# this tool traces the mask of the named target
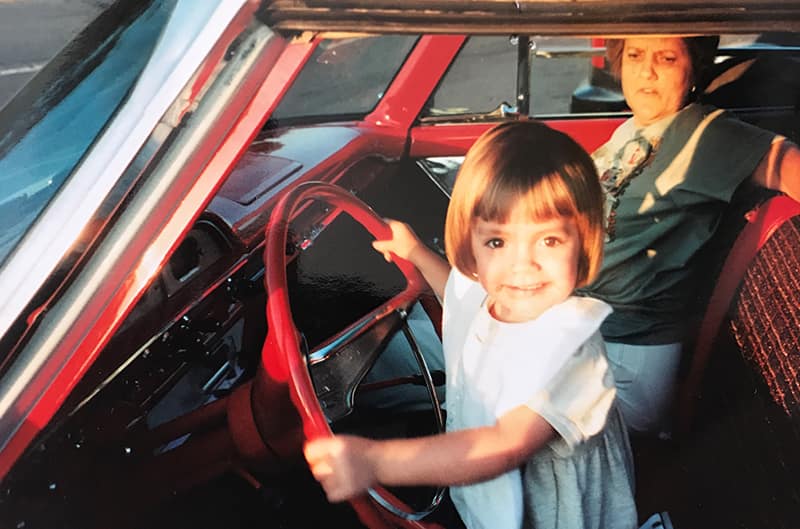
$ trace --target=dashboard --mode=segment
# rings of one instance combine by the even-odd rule
[[[303,176],[305,164],[282,156],[273,159],[269,149],[257,144],[189,232],[48,427],[4,480],[0,526],[17,526],[15,520],[26,518],[34,527],[84,527],[104,510],[114,511],[119,500],[127,495],[125,481],[134,486],[142,461],[153,455],[165,454],[190,440],[186,436],[155,441],[147,434],[180,422],[190,413],[203,407],[213,411],[216,404],[254,376],[261,357],[261,349],[266,335],[263,248],[263,231],[276,196],[283,187]],[[400,291],[405,284],[402,275],[370,248],[370,235],[345,214],[332,217],[329,206],[318,202],[305,207],[292,222],[287,255],[292,312],[309,352]],[[410,161],[395,161],[368,155],[331,173],[330,180],[353,192],[382,215],[408,221],[432,247],[440,250],[447,198],[422,166]],[[435,332],[426,328],[426,339],[436,341]],[[361,400],[375,401],[378,392]],[[108,488],[108,482],[115,482],[115,492]]]

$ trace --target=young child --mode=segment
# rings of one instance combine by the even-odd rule
[[[444,302],[443,339],[447,378],[447,433],[428,437],[378,441],[348,435],[310,442],[305,447],[306,459],[332,502],[357,496],[376,483],[391,485],[449,485],[454,505],[468,529],[528,528],[636,528],[631,451],[615,403],[615,391],[598,328],[611,309],[598,299],[572,296],[574,289],[590,282],[600,267],[603,241],[603,207],[601,191],[593,161],[571,138],[538,122],[525,121],[500,124],[481,136],[467,154],[456,180],[447,214],[445,236],[449,264],[423,245],[407,225],[391,220],[392,239],[372,243],[389,261],[396,256],[412,261]]]

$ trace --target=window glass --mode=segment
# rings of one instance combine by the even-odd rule
[[[794,109],[800,99],[800,47],[800,39],[797,34],[777,33],[766,33],[758,35],[723,35],[720,39],[720,48],[703,98],[716,106],[740,111],[771,108],[776,109]],[[757,124],[789,135],[797,129],[793,123],[774,124],[774,117],[784,121],[795,119],[790,116],[778,115],[769,119],[765,115],[757,118],[763,120]]]
[[[422,116],[440,116],[464,114],[480,114],[492,112],[503,105],[514,106],[516,85],[516,46],[510,42],[510,37],[481,36],[468,39],[438,86]]]
[[[395,35],[327,40],[321,42],[272,115],[270,122],[278,125],[282,120],[302,118],[328,118],[336,116],[363,116],[372,110],[383,96],[385,90],[403,63],[416,41],[417,36]]]
[[[69,176],[113,116],[144,68],[174,5],[173,0],[155,0],[151,3],[135,1],[118,2],[106,10],[25,86],[0,113],[0,264],[5,259]]]
[[[603,115],[628,112],[619,82],[612,74],[604,55],[605,40],[601,38],[556,37],[531,37],[529,47],[530,69],[529,87],[530,115],[537,118]],[[798,100],[797,80],[800,76],[800,39],[797,34],[770,33],[758,35],[722,35],[716,64],[711,73],[709,92],[703,96],[704,100],[719,107],[737,110],[793,106]],[[496,36],[475,36],[468,40],[453,62],[421,117],[429,118],[486,114],[503,108],[508,112],[516,111],[517,38]],[[757,122],[785,134],[768,122]]]
[[[485,114],[496,111],[504,105],[506,111],[516,111],[517,39],[512,36],[476,36],[470,38],[461,50],[436,90],[422,117],[473,114]],[[588,81],[591,70],[590,38],[550,37],[531,37],[529,53],[531,69],[530,84],[530,113],[535,116],[570,114],[573,93]],[[593,53],[603,53],[601,48]]]
[[[534,116],[562,115],[581,111],[581,108],[573,109],[575,99],[587,90],[592,72],[592,55],[590,38],[552,37],[531,37],[531,43],[530,106],[530,113]],[[607,87],[612,89],[618,84],[609,78]]]

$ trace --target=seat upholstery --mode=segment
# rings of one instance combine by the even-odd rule
[[[682,388],[678,413],[685,430],[672,444],[634,439],[637,470],[637,501],[643,513],[668,509],[676,527],[735,527],[750,529],[795,529],[800,505],[800,397],[800,215],[800,204],[780,195],[770,199],[749,215],[745,228],[739,233],[721,270],[705,314],[686,385]]]
[[[746,272],[734,304],[731,325],[733,335],[744,359],[754,373],[760,376],[769,389],[772,400],[783,409],[787,416],[800,420],[800,217],[794,217],[779,227],[758,253]]]
[[[742,299],[751,299],[747,289],[740,287],[745,277],[753,277],[767,272],[758,272],[771,257],[783,253],[786,258],[791,252],[781,248],[786,245],[800,245],[800,241],[790,239],[795,232],[788,228],[781,230],[782,225],[800,214],[800,204],[785,196],[774,196],[746,215],[747,223],[738,235],[722,266],[707,304],[689,360],[691,365],[679,391],[677,399],[677,424],[680,435],[686,435],[691,428],[695,406],[706,372],[706,368],[723,324],[729,317],[729,310],[736,294]],[[779,291],[786,292],[797,280],[800,271],[790,266],[782,271],[780,275],[773,278],[775,282],[786,281],[791,282]],[[756,340],[762,331],[770,327],[770,321],[750,316],[743,319],[739,326],[742,339],[754,333],[744,327],[744,321],[752,322],[759,321],[767,325],[749,339]],[[763,307],[765,317],[772,312],[780,311],[780,307],[774,304]],[[772,237],[778,230],[782,238],[771,241]],[[767,284],[753,284],[752,280],[747,285],[764,288]],[[791,261],[785,261],[782,266],[790,265]],[[791,300],[783,299],[784,304]]]

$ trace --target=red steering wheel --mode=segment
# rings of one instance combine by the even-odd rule
[[[295,212],[308,201],[319,200],[348,214],[363,226],[377,239],[391,238],[391,229],[370,207],[342,188],[322,182],[309,182],[297,186],[284,194],[272,212],[266,230],[266,244],[264,253],[268,335],[262,360],[263,367],[269,372],[284,371],[291,398],[301,417],[304,435],[308,440],[333,435],[314,388],[309,372],[306,355],[301,351],[301,338],[291,315],[286,270],[287,228]],[[422,516],[412,511],[385,489],[379,487],[369,492],[375,503],[363,497],[350,502],[364,524],[374,529],[391,527],[388,520],[401,527],[425,527],[416,520]],[[427,284],[420,274],[410,262],[397,258],[394,262],[406,278],[407,284],[405,289],[372,314],[378,317],[394,311],[410,307],[427,288]],[[286,365],[278,366],[267,365],[269,348],[275,348],[279,354],[268,357],[273,363],[276,357]],[[376,508],[376,503],[386,510],[380,513]],[[394,516],[386,517],[386,511]]]

